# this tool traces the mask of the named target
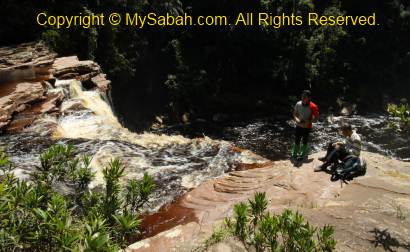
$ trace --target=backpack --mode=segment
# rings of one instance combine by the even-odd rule
[[[338,164],[332,176],[332,180],[345,180],[343,181],[351,180],[356,177],[362,176],[366,174],[367,167],[367,163],[366,162],[363,158],[351,155],[351,156],[346,157],[340,164]]]

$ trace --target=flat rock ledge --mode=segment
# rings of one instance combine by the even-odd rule
[[[324,153],[318,153],[311,156],[311,162],[305,164],[299,168],[294,167],[288,160],[269,163],[264,167],[242,171],[231,172],[222,178],[206,182],[188,193],[177,204],[187,212],[191,211],[195,216],[194,221],[179,225],[154,236],[135,243],[129,246],[127,251],[139,252],[146,251],[192,251],[199,247],[205,239],[209,238],[215,228],[221,224],[224,217],[232,215],[233,204],[250,199],[256,191],[266,191],[269,202],[269,210],[279,214],[285,209],[296,210],[303,214],[310,223],[320,226],[327,224],[335,226],[335,237],[337,241],[337,251],[410,251],[410,163],[394,160],[378,154],[364,152],[363,156],[368,161],[368,170],[366,175],[355,179],[348,185],[330,181],[330,175],[324,172],[314,173],[313,168],[321,163],[316,159]],[[236,239],[229,239],[212,247],[207,251],[247,251]]]
[[[110,82],[103,73],[99,65],[92,61],[81,61],[76,56],[64,57],[59,57],[46,46],[42,42],[22,44],[10,47],[4,47],[0,48],[0,132],[4,131],[10,133],[18,132],[30,125],[38,118],[46,114],[58,115],[61,112],[59,106],[66,96],[61,92],[54,92],[56,80],[75,79],[82,82],[84,86],[90,89],[98,89],[105,94],[110,87]]]

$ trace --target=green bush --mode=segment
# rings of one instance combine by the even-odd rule
[[[410,109],[408,104],[406,103],[402,103],[398,105],[396,104],[388,104],[387,107],[387,112],[388,112],[390,116],[395,117],[400,119],[400,123],[402,128],[409,128],[410,126]],[[398,126],[390,125],[393,126],[394,128],[398,128]]]
[[[154,180],[147,174],[140,180],[133,180],[126,186],[121,186],[119,182],[124,175],[124,167],[118,159],[113,159],[103,171],[105,184],[103,191],[92,191],[87,188],[95,175],[90,169],[91,158],[87,156],[76,158],[73,146],[64,146],[58,145],[46,150],[40,157],[40,165],[35,167],[31,175],[31,181],[22,181],[14,176],[12,172],[12,164],[4,153],[0,151],[0,251],[117,251],[126,245],[132,237],[137,235],[140,223],[139,214],[142,207],[148,202],[148,198],[155,188]],[[62,184],[69,189],[60,193]]]
[[[218,230],[205,242],[204,247],[206,249],[213,244],[217,243],[230,236],[233,236],[239,239],[247,249],[252,248],[259,252],[266,251],[310,251],[314,252],[325,251],[331,251],[335,250],[336,242],[333,237],[334,231],[333,227],[327,225],[319,229],[306,222],[301,214],[286,210],[281,215],[275,215],[266,211],[268,204],[265,193],[261,193],[257,192],[254,197],[247,203],[239,203],[234,206],[234,214],[232,218],[226,218],[223,227]]]

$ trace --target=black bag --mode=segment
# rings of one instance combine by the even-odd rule
[[[366,174],[367,165],[365,160],[362,158],[355,156],[352,155],[347,157],[338,165],[334,171],[332,178],[332,180],[337,180],[339,179],[344,180],[351,180],[356,177],[362,176]]]

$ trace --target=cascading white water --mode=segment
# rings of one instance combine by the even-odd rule
[[[187,144],[190,140],[180,136],[169,136],[150,134],[136,134],[131,132],[127,129],[122,127],[108,103],[102,99],[101,95],[98,90],[93,90],[87,91],[83,90],[81,83],[77,81],[72,81],[69,87],[71,99],[65,101],[62,105],[63,108],[65,104],[77,99],[88,110],[78,111],[75,113],[71,113],[62,117],[59,122],[59,126],[55,135],[56,138],[80,138],[102,140],[117,140],[124,141],[144,146],[148,146],[153,145],[158,146],[172,144]]]
[[[61,83],[66,85],[65,89],[70,98],[65,100],[61,106],[63,113],[59,120],[57,129],[54,134],[54,138],[61,141],[65,139],[82,139],[83,142],[75,146],[92,154],[93,158],[91,165],[96,173],[96,178],[93,185],[102,183],[102,170],[112,158],[119,158],[126,168],[127,178],[140,178],[145,171],[153,175],[159,185],[160,190],[157,191],[154,202],[154,210],[162,205],[171,201],[182,194],[188,189],[196,187],[205,180],[221,176],[226,172],[233,169],[238,163],[246,163],[265,162],[265,159],[250,155],[246,155],[233,151],[230,143],[222,141],[215,141],[206,137],[202,139],[190,139],[180,136],[159,135],[150,133],[136,134],[123,127],[113,113],[111,107],[103,99],[98,90],[83,90],[80,82],[75,81]]]

